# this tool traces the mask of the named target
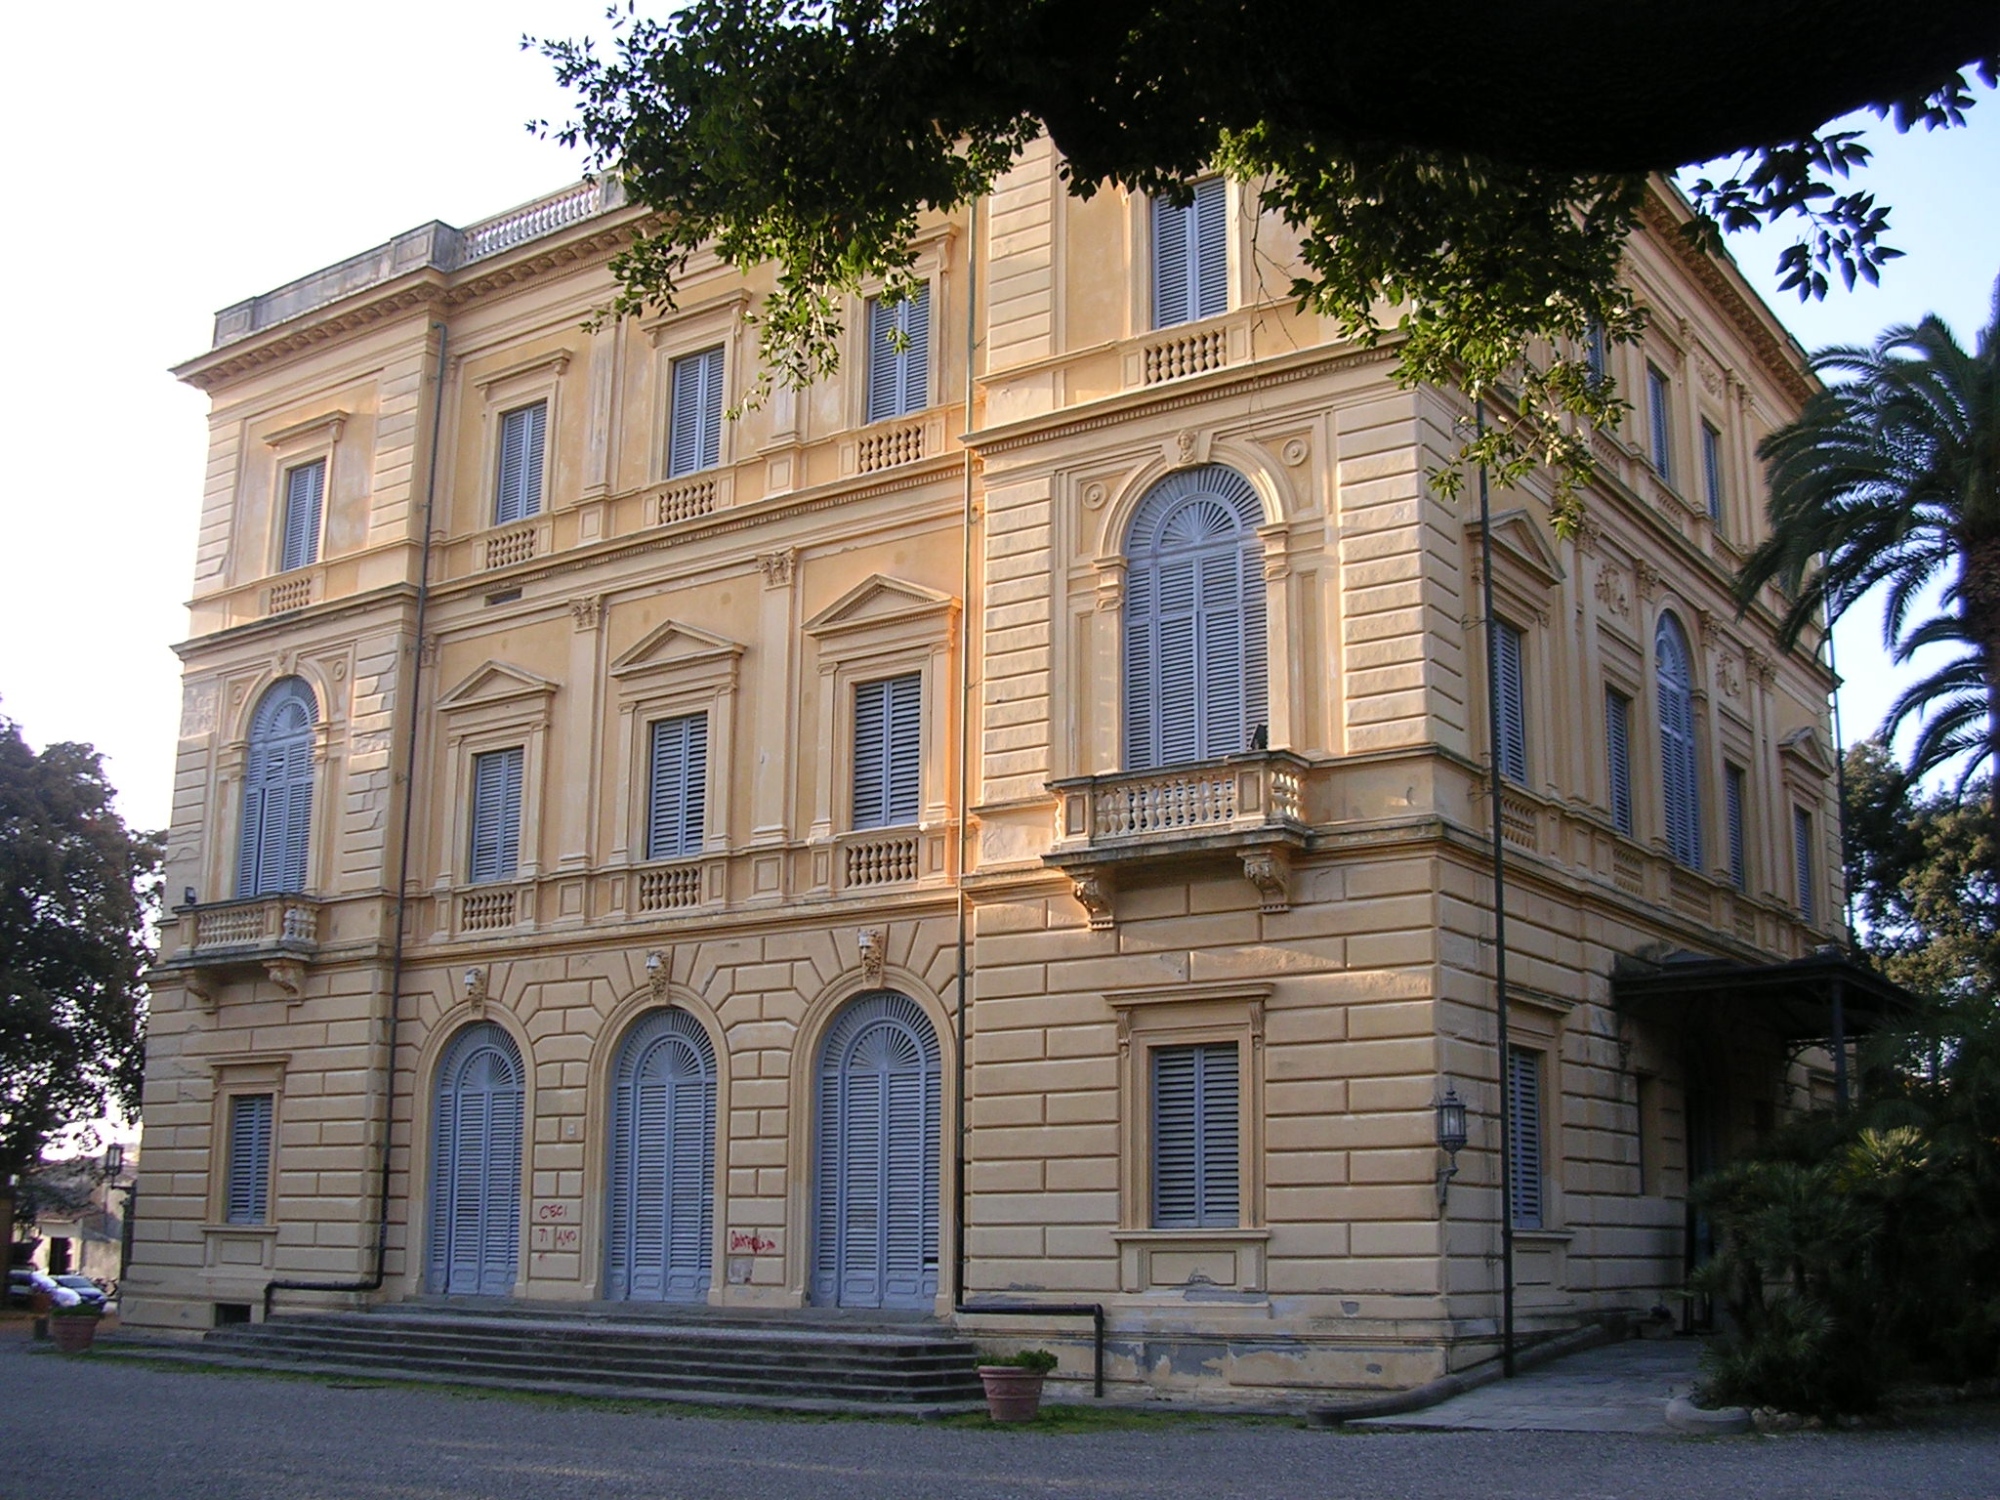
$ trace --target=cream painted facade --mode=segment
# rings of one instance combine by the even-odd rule
[[[286,1306],[401,1299],[438,1284],[441,1065],[469,1025],[499,1028],[521,1066],[514,1260],[488,1292],[561,1303],[610,1297],[617,1080],[627,1036],[671,1006],[706,1040],[714,1100],[704,1301],[779,1307],[830,1299],[813,1270],[827,1227],[823,1050],[859,996],[907,996],[935,1045],[928,1142],[889,1161],[932,1174],[936,1242],[914,1298],[943,1318],[963,1295],[1106,1305],[1114,1380],[1215,1393],[1409,1386],[1491,1354],[1498,1314],[1498,1133],[1476,501],[1440,497],[1423,477],[1455,443],[1452,399],[1392,385],[1390,352],[1353,347],[1286,300],[1291,242],[1228,189],[1226,310],[1156,330],[1149,204],[1115,193],[1070,200],[1044,147],[971,214],[927,222],[916,245],[929,322],[919,403],[870,423],[865,306],[855,303],[841,375],[719,425],[716,463],[672,476],[675,361],[719,348],[725,404],[752,388],[757,280],[698,264],[675,312],[586,329],[632,209],[588,186],[461,232],[437,224],[218,316],[216,346],[176,372],[211,395],[211,457],[197,556],[167,888],[189,891],[156,973],[129,1321],[190,1333],[260,1304],[267,1281],[370,1278],[388,1111],[387,1249],[379,1291],[283,1293]],[[1505,787],[1514,1040],[1540,1068],[1541,1225],[1518,1231],[1521,1327],[1541,1330],[1658,1304],[1682,1277],[1687,1163],[1753,1131],[1801,1085],[1783,1041],[1748,1022],[1714,1035],[1614,1011],[1609,977],[1620,958],[1683,949],[1743,959],[1799,957],[1827,939],[1838,904],[1823,672],[1775,648],[1767,610],[1736,619],[1725,587],[1762,514],[1753,446],[1807,394],[1802,357],[1732,269],[1686,250],[1660,194],[1630,260],[1652,331],[1610,357],[1636,409],[1622,439],[1604,439],[1583,536],[1557,542],[1537,493],[1495,496],[1495,609],[1520,635],[1525,774]],[[1217,465],[1241,477],[1268,647],[1267,749],[1126,769],[1133,524],[1157,486]],[[304,876],[238,899],[253,722],[281,679],[311,692]],[[1228,1110],[1203,1125],[1236,1222],[1159,1225],[1154,1071],[1163,1052],[1237,1070]],[[915,814],[857,827],[862,687],[914,676],[921,699]],[[1702,862],[1670,857],[1655,635],[1670,614],[1688,640]],[[669,860],[648,857],[651,726],[700,713],[707,733],[695,843]],[[518,750],[518,842],[503,878],[476,881],[475,781]],[[510,415],[541,405],[546,439],[536,512],[494,525]],[[1472,1105],[1471,1139],[1441,1208],[1433,1101],[1449,1086]],[[1631,834],[1618,830],[1607,749],[1606,688],[1629,698]],[[1070,1374],[1088,1357],[1075,1319],[963,1317],[964,1326],[1057,1344]],[[321,463],[316,555],[285,569],[288,488]],[[253,1204],[239,1167],[261,1098],[270,1099],[267,1198]],[[1741,772],[1744,890],[1732,871],[1724,780]],[[1662,380],[1667,480],[1653,463],[1647,368]],[[1805,830],[1813,911],[1801,913],[1794,833]]]

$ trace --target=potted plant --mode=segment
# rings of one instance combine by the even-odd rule
[[[86,1351],[92,1347],[101,1312],[97,1307],[78,1301],[66,1305],[59,1303],[50,1310],[50,1323],[56,1349],[65,1353],[76,1353]]]
[[[996,1422],[1028,1422],[1037,1418],[1045,1378],[1059,1364],[1056,1355],[1044,1349],[1031,1349],[981,1364],[978,1370],[985,1392],[991,1419]]]

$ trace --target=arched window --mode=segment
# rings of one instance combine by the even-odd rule
[[[274,682],[260,701],[252,718],[245,774],[236,894],[240,897],[302,892],[306,883],[313,780],[313,728],[317,719],[316,703],[309,685],[295,676]]]
[[[1655,649],[1660,738],[1660,757],[1666,832],[1671,858],[1690,869],[1700,869],[1702,860],[1700,802],[1693,708],[1691,657],[1685,633],[1671,614],[1663,614],[1656,631]]]
[[[1265,604],[1262,546],[1257,533],[1264,512],[1248,480],[1228,467],[1210,465],[1173,474],[1154,487],[1139,504],[1127,540],[1128,574],[1125,605],[1125,768],[1142,770],[1220,757],[1250,749],[1261,741],[1268,721]]]

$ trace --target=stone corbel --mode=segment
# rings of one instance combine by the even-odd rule
[[[1243,858],[1245,875],[1258,890],[1260,897],[1260,910],[1266,913],[1288,912],[1291,873],[1288,856],[1281,848],[1269,847],[1245,851]]]
[[[297,1003],[303,999],[303,988],[305,972],[304,964],[297,959],[277,958],[265,961],[265,970],[270,981],[284,992],[288,1003]]]
[[[1113,900],[1114,882],[1108,871],[1086,871],[1072,877],[1075,898],[1086,912],[1091,930],[1110,930],[1114,924]]]
[[[204,1011],[214,1015],[218,1009],[217,987],[207,973],[197,970],[188,975],[185,985],[187,992],[194,997]]]

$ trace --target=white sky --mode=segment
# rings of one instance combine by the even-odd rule
[[[0,282],[12,292],[12,357],[0,365],[0,536],[0,712],[19,721],[32,744],[84,739],[102,750],[129,822],[158,827],[167,817],[179,699],[178,666],[168,644],[183,638],[205,448],[204,396],[173,381],[166,368],[208,348],[212,312],[437,218],[460,226],[573,181],[578,160],[522,128],[527,118],[567,116],[546,61],[517,47],[521,34],[603,34],[603,0],[488,0],[480,5],[350,0],[335,13],[272,4],[201,0],[177,7],[112,0],[85,13],[45,4],[16,11],[0,71],[4,184],[11,228],[0,245]],[[1806,345],[1869,340],[1883,324],[1937,310],[1968,340],[1985,319],[2000,258],[2000,100],[1983,99],[1970,132],[1904,142],[1886,130],[1877,190],[1895,207],[1896,242],[1912,253],[1891,268],[1886,290],[1834,296],[1822,307],[1774,304]],[[1841,639],[1850,737],[1873,725],[1894,691],[1871,646],[1875,624],[1851,617]],[[1766,286],[1779,243],[1739,244],[1744,269]]]

